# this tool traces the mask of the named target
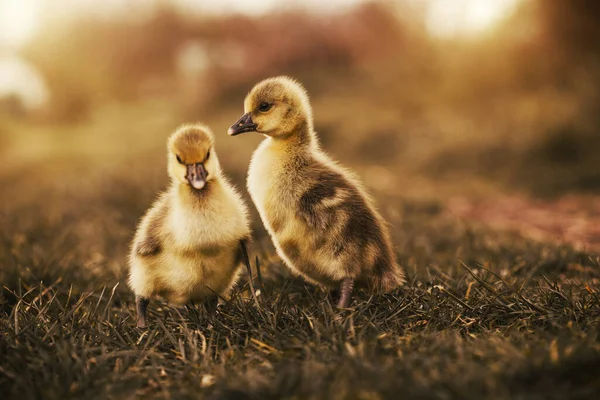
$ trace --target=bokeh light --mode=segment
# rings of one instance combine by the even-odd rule
[[[32,37],[39,25],[39,5],[39,0],[2,0],[0,3],[0,48],[4,46],[9,48],[21,46]]]
[[[473,35],[478,34],[492,28],[504,17],[513,11],[519,0],[431,0],[428,5],[427,20],[427,28],[434,35],[440,37],[451,37]]]

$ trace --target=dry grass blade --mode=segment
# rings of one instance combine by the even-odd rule
[[[110,200],[140,215],[146,204],[134,195],[144,187],[131,188],[119,183],[119,191],[109,185],[100,202],[95,195],[82,202],[84,209],[69,208],[56,224],[37,206],[20,215],[39,215],[26,232],[27,237],[37,237],[40,248],[34,252],[24,251],[0,270],[6,280],[0,293],[0,395],[1,399],[74,398],[315,398],[396,398],[399,392],[408,398],[480,398],[589,397],[597,392],[597,372],[600,365],[597,331],[600,321],[599,293],[595,288],[600,279],[596,257],[569,249],[528,242],[491,231],[459,229],[448,216],[419,210],[420,203],[397,203],[395,207],[405,207],[403,220],[395,221],[408,237],[399,260],[412,277],[403,287],[387,294],[373,295],[357,289],[352,309],[340,313],[334,308],[330,292],[286,275],[266,237],[256,239],[254,245],[261,249],[254,277],[249,260],[244,260],[249,278],[235,289],[231,299],[220,304],[215,316],[205,318],[204,308],[192,307],[186,312],[158,303],[150,309],[150,330],[140,333],[135,327],[135,298],[123,284],[127,271],[105,267],[122,264],[135,218],[110,220],[105,203]],[[87,219],[105,227],[105,235],[63,237],[68,243],[56,243],[53,232]],[[0,258],[12,251],[12,232],[27,225],[20,217],[13,220],[0,238]],[[81,268],[89,262],[89,252],[75,249],[101,249],[100,268]],[[247,289],[252,292],[252,300],[243,297]],[[456,265],[458,248],[463,262]],[[47,255],[54,263],[41,262]]]

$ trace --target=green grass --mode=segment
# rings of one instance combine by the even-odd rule
[[[2,399],[128,398],[324,398],[376,399],[385,398],[511,398],[532,399],[596,398],[600,393],[600,340],[600,262],[597,256],[574,251],[571,247],[531,242],[514,234],[498,232],[456,220],[445,212],[443,202],[405,199],[399,196],[380,198],[382,209],[390,219],[400,261],[408,273],[408,285],[388,295],[371,297],[361,292],[354,300],[351,311],[336,312],[327,293],[286,275],[263,231],[258,229],[251,254],[259,259],[264,286],[255,300],[249,294],[247,276],[242,280],[234,298],[209,319],[203,307],[175,308],[151,302],[148,332],[135,329],[133,296],[125,285],[125,256],[136,222],[163,183],[157,169],[143,170],[129,159],[91,175],[80,161],[46,171],[38,168],[3,174],[0,219],[0,395]],[[254,286],[260,287],[254,266]]]

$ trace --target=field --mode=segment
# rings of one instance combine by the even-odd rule
[[[179,122],[165,104],[148,103],[110,108],[98,112],[89,122],[52,128],[21,122],[3,128],[21,135],[7,135],[1,179],[3,189],[0,232],[0,391],[3,399],[126,398],[351,398],[356,399],[405,398],[511,398],[534,399],[594,398],[599,395],[600,260],[596,254],[579,251],[568,244],[530,240],[515,232],[493,229],[475,220],[458,218],[449,211],[448,198],[498,196],[497,187],[468,176],[461,181],[434,180],[399,169],[390,187],[369,179],[369,165],[344,153],[339,157],[336,136],[324,141],[325,148],[357,169],[377,199],[383,214],[391,223],[399,260],[408,273],[408,284],[390,294],[374,297],[359,293],[349,311],[335,311],[328,293],[287,275],[254,213],[255,242],[249,252],[260,267],[260,278],[253,261],[254,298],[246,275],[231,301],[221,305],[215,317],[209,317],[201,305],[178,309],[151,302],[150,329],[142,333],[134,327],[134,298],[126,286],[125,258],[136,222],[166,181],[164,140]],[[223,133],[240,111],[234,106],[208,121],[217,133],[217,147],[222,163],[239,187],[244,188],[244,171],[258,137],[230,138]],[[317,97],[316,115],[326,108]]]
[[[0,399],[127,399],[134,398],[279,399],[600,399],[600,119],[599,4],[584,0],[533,0],[520,2],[518,10],[478,35],[442,40],[431,36],[423,19],[426,1],[369,1],[324,18],[319,7],[257,15],[187,13],[183,6],[186,1],[166,1],[121,3],[121,14],[102,3],[85,2],[91,12],[53,13],[36,2],[41,20],[38,34],[14,52],[45,79],[50,99],[42,108],[31,109],[16,96],[0,97]],[[381,297],[358,292],[349,310],[337,311],[330,293],[288,275],[252,206],[251,273],[243,276],[231,300],[223,303],[211,317],[201,304],[178,308],[151,301],[148,331],[135,329],[134,298],[127,286],[126,257],[136,224],[159,192],[167,186],[165,139],[183,122],[205,121],[216,134],[216,149],[223,168],[248,201],[244,180],[251,155],[261,139],[258,135],[226,136],[226,129],[241,116],[244,94],[261,78],[288,73],[304,83],[310,95],[322,148],[361,177],[390,226],[397,257],[407,274],[407,284]]]

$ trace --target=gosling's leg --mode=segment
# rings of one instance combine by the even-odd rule
[[[219,297],[217,296],[210,296],[205,302],[205,307],[207,311],[207,314],[208,318],[213,318],[216,314],[219,302]]]
[[[146,314],[147,307],[149,303],[149,299],[141,296],[136,296],[137,323],[137,328],[142,329],[147,329]]]
[[[248,274],[249,284],[250,290],[251,290],[255,305],[260,308],[256,294],[256,291],[254,287],[251,267],[247,250],[246,245],[246,240],[242,239],[239,243],[240,243],[241,256],[242,260],[246,266]]]
[[[244,264],[248,270],[250,282],[252,285],[252,279],[250,262],[247,250],[246,244],[246,240],[243,239],[239,242],[241,254],[241,259]]]
[[[352,293],[354,286],[354,279],[350,278],[345,278],[340,285],[340,296],[339,300],[337,304],[337,308],[346,308],[349,306]]]

